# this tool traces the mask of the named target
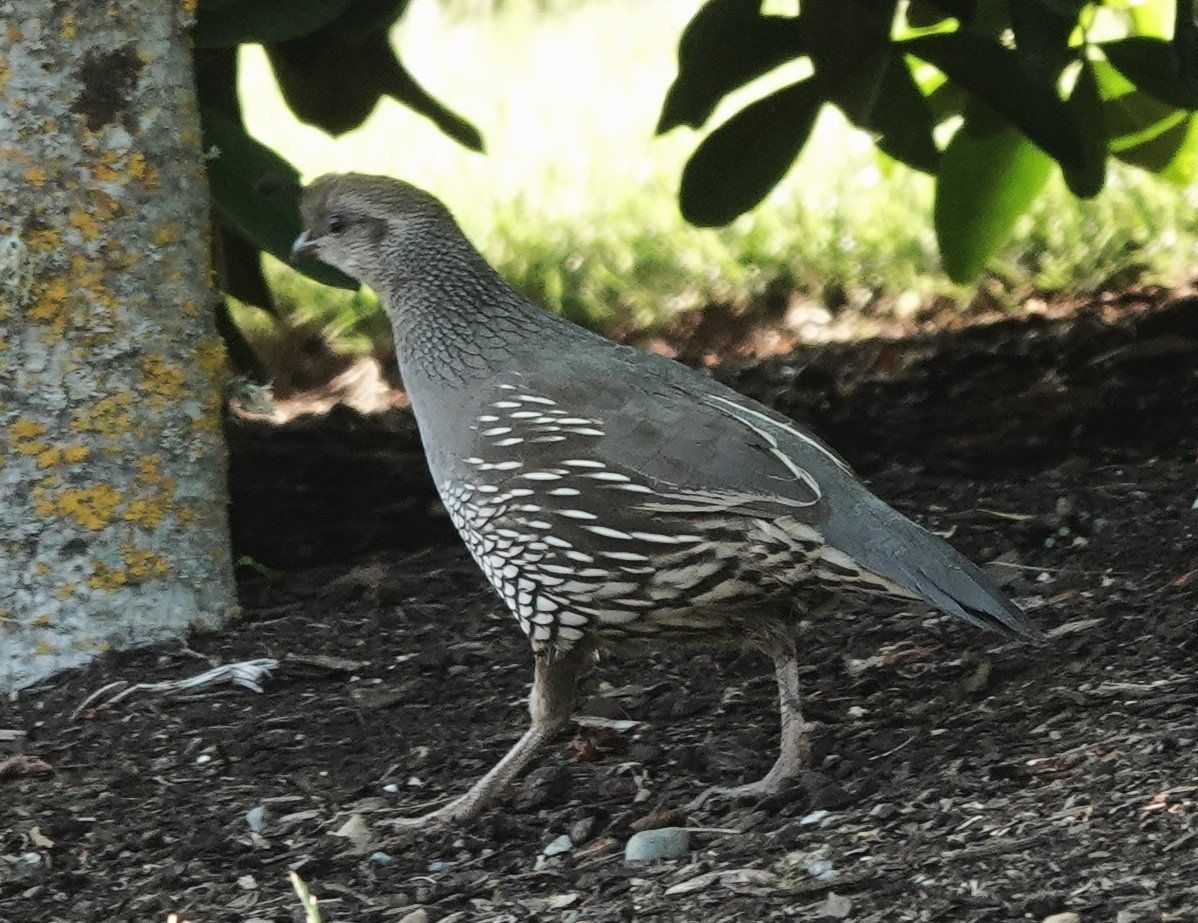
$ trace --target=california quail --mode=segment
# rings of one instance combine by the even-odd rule
[[[349,174],[319,177],[302,194],[303,231],[293,247],[293,257],[314,256],[373,287],[393,324],[398,359],[437,488],[470,553],[531,641],[535,659],[530,728],[492,770],[458,800],[412,823],[459,820],[478,814],[528,764],[537,748],[570,719],[578,669],[599,650],[634,644],[700,641],[758,647],[774,659],[781,701],[781,755],[764,780],[737,790],[759,795],[778,791],[800,771],[805,749],[792,627],[810,602],[834,589],[919,600],[978,626],[1023,636],[1035,633],[1021,611],[970,561],[872,495],[836,453],[793,421],[678,363],[608,341],[525,301],[484,261],[437,198],[408,184],[384,177]]]

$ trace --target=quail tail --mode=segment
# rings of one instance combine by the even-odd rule
[[[826,528],[828,539],[868,569],[898,584],[940,610],[976,626],[1010,636],[1034,638],[1040,634],[1021,609],[979,568],[939,538],[872,496],[867,496],[865,508],[853,510],[850,517],[834,516]]]

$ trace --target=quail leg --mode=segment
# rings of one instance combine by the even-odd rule
[[[586,650],[576,648],[564,654],[554,657],[544,654],[536,654],[534,680],[529,702],[531,726],[510,750],[480,779],[464,794],[439,809],[418,817],[401,819],[393,822],[398,826],[411,828],[461,822],[475,818],[487,808],[527,766],[541,746],[567,723],[573,711],[577,677],[581,666],[586,657]]]
[[[702,793],[687,806],[692,809],[697,808],[714,795],[732,798],[763,798],[786,790],[801,774],[809,758],[808,732],[810,728],[803,720],[800,705],[797,655],[793,641],[788,638],[773,639],[767,649],[774,661],[779,695],[780,717],[780,749],[778,758],[765,777],[755,782],[733,787],[713,787]]]

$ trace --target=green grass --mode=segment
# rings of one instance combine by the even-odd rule
[[[397,103],[385,101],[362,128],[337,140],[297,123],[282,103],[259,48],[244,51],[242,95],[250,130],[299,165],[307,180],[330,169],[386,173],[423,185],[444,199],[489,259],[529,297],[595,327],[649,329],[710,300],[746,301],[780,281],[818,299],[830,291],[852,304],[947,295],[967,301],[970,292],[952,286],[940,271],[931,222],[932,184],[927,178],[878,158],[868,140],[827,111],[795,169],[759,208],[723,230],[700,230],[683,222],[676,201],[678,177],[698,137],[684,129],[656,139],[652,132],[664,93],[673,76],[678,35],[700,0],[592,0],[586,3],[454,3],[448,13],[434,0],[415,0],[396,37],[407,65],[436,97],[476,123],[489,145],[486,156],[465,151]],[[1069,293],[1097,289],[1113,279],[1144,278],[1169,283],[1181,280],[1198,252],[1198,191],[1170,188],[1136,171],[1115,167],[1109,189],[1092,202],[1077,203],[1057,180],[992,265],[1013,302],[1032,290]],[[304,316],[330,323],[339,335],[364,344],[385,333],[370,298],[317,287],[277,264],[267,268],[278,293]]]

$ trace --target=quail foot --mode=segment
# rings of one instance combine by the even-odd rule
[[[539,747],[570,720],[578,672],[597,651],[633,647],[667,648],[695,644],[757,647],[774,661],[780,698],[780,756],[763,780],[740,791],[764,796],[793,782],[806,752],[793,632],[800,616],[833,591],[917,600],[978,626],[1017,636],[1035,634],[1022,612],[974,564],[870,493],[842,458],[799,424],[678,363],[611,342],[530,304],[490,267],[437,198],[409,184],[386,177],[340,174],[320,177],[304,190],[294,257],[314,257],[367,284],[378,294],[393,328],[398,360],[437,489],[466,547],[531,643],[535,663],[529,729],[496,766],[462,796],[412,824],[465,820],[483,811],[528,764]]]

